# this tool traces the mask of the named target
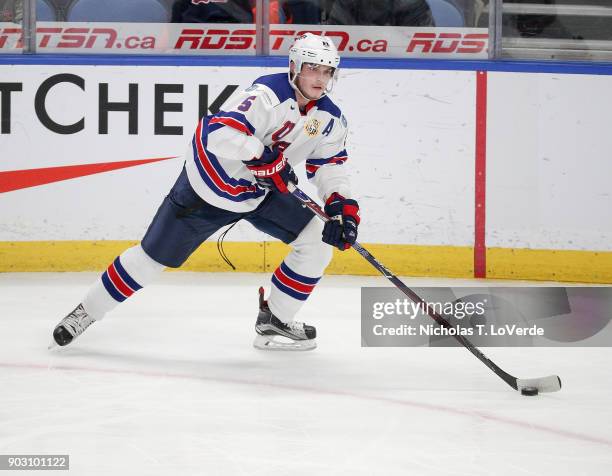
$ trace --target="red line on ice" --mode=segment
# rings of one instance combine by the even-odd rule
[[[0,362],[0,368],[8,368],[53,371],[78,371],[105,374],[127,375],[156,378],[169,378],[226,383],[241,385],[251,385],[309,393],[354,398],[364,400],[392,404],[472,418],[479,418],[520,428],[524,430],[534,430],[579,441],[604,445],[612,448],[612,441],[602,438],[578,433],[524,421],[516,420],[491,414],[483,411],[462,410],[462,409],[427,403],[383,397],[364,395],[338,390],[309,387],[276,383],[262,382],[239,379],[211,377],[189,374],[172,373],[148,371],[99,368],[76,366],[15,363]]]

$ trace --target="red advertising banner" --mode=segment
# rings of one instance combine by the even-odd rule
[[[253,24],[230,24],[92,23],[38,22],[36,34],[37,53],[85,53],[211,55],[255,55],[256,32]],[[332,37],[343,57],[477,59],[487,59],[488,33],[484,28],[381,27],[321,25],[282,25],[271,25],[269,42],[271,55],[286,55],[295,38],[306,31]],[[21,27],[11,23],[0,23],[0,53],[18,53],[23,48],[23,33]]]

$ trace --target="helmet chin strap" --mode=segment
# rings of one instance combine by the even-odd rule
[[[294,75],[293,79],[289,80],[292,86],[301,96],[310,101],[314,101],[318,99],[312,98],[311,98],[304,93],[299,87],[297,84],[297,78],[299,74],[298,73],[294,74]]]
[[[315,101],[322,98],[331,92],[332,88],[328,88],[327,86],[326,86],[324,91],[319,98],[312,98],[308,96],[301,90],[297,84],[297,78],[299,74],[300,73],[295,73],[293,79],[290,79],[290,83],[292,86],[301,96],[310,101]],[[329,81],[332,82],[332,86],[333,88],[333,78]]]

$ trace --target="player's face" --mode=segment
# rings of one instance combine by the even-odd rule
[[[327,66],[309,63],[304,63],[300,73],[297,77],[296,84],[303,93],[310,98],[317,99],[321,97],[325,92],[329,82],[332,78],[334,73],[334,68]]]

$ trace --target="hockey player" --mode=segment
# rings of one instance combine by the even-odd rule
[[[158,276],[165,267],[179,268],[205,240],[222,227],[244,219],[260,230],[291,245],[292,250],[273,273],[270,297],[266,302],[261,288],[254,346],[263,349],[307,350],[316,347],[316,328],[295,320],[295,316],[315,287],[332,257],[332,245],[344,251],[356,241],[360,207],[350,196],[349,183],[345,172],[347,121],[328,95],[337,80],[340,57],[330,38],[307,33],[297,38],[289,53],[289,72],[260,77],[248,88],[228,100],[218,113],[201,119],[186,153],[184,169],[161,205],[140,244],[127,250],[117,257],[89,290],[81,303],[57,325],[53,332],[54,342],[61,346],[67,345],[108,312]],[[288,183],[298,181],[292,166],[306,160],[307,176],[316,186],[331,220],[324,225],[287,190]]]

